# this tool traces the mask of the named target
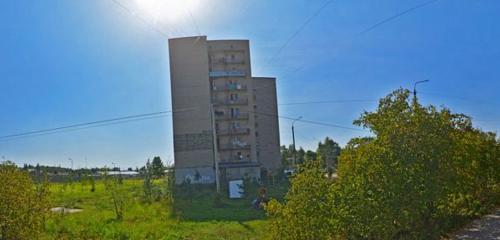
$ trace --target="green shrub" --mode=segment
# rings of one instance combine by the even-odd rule
[[[43,230],[46,218],[49,210],[48,189],[48,185],[46,181],[37,185],[33,183],[28,173],[20,170],[13,164],[8,163],[4,164],[0,164],[0,181],[3,185],[0,188],[0,239],[36,239]]]
[[[334,238],[365,239],[437,239],[442,234],[469,219],[484,213],[492,207],[499,204],[500,194],[500,158],[499,151],[500,145],[495,134],[483,132],[472,127],[471,118],[461,114],[454,114],[448,109],[439,110],[432,106],[422,107],[416,100],[410,101],[410,94],[408,90],[400,89],[381,99],[377,111],[364,113],[355,123],[373,131],[374,137],[352,139],[341,153],[338,165],[338,177],[332,185],[327,182],[320,168],[306,167],[293,177],[292,184],[283,204],[273,201],[268,205],[268,212],[272,220],[272,234],[274,238],[289,239],[330,239]]]

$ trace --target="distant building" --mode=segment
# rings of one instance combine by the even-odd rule
[[[221,180],[240,179],[245,176],[260,178],[261,170],[276,171],[281,168],[278,118],[277,111],[276,79],[267,77],[252,77],[250,59],[249,40],[207,40],[206,36],[169,39],[171,88],[172,96],[173,122],[176,182],[193,181],[204,183],[211,183],[215,181],[215,169],[213,131],[215,125],[217,152]],[[213,105],[215,124],[212,123],[211,105]]]

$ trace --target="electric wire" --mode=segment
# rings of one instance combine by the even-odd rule
[[[268,65],[281,53],[283,49],[285,49],[292,40],[298,36],[300,32],[304,30],[310,23],[313,19],[317,17],[327,6],[331,4],[334,0],[328,0],[312,15],[303,22],[296,31],[292,33],[282,45],[278,49],[271,57],[268,61]]]

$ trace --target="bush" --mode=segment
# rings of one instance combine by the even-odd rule
[[[119,182],[118,178],[114,176],[109,179],[108,180],[109,177],[105,174],[104,178],[105,188],[106,192],[110,194],[110,198],[113,204],[114,209],[116,217],[116,220],[122,220],[124,215],[125,205],[125,195],[123,187]]]
[[[0,164],[0,181],[3,185],[0,189],[0,239],[36,239],[44,228],[45,220],[49,210],[48,193],[48,186],[46,181],[36,186],[30,178],[29,174],[20,170],[13,164],[5,163],[7,164]]]
[[[300,168],[300,173],[292,177],[290,189],[285,197],[286,204],[282,204],[273,199],[266,205],[266,210],[271,222],[271,233],[272,239],[327,239],[333,231],[329,222],[332,212],[328,193],[332,183],[325,175],[326,173],[321,168],[322,163],[319,161],[311,161],[306,163]]]
[[[443,234],[467,220],[484,213],[492,207],[500,203],[500,145],[494,133],[486,133],[472,127],[472,120],[465,115],[452,113],[447,109],[437,110],[434,106],[422,107],[416,100],[410,101],[410,91],[400,89],[381,99],[377,112],[366,112],[354,123],[369,129],[374,133],[374,137],[352,139],[341,153],[338,168],[338,178],[330,185],[320,168],[306,167],[293,177],[292,184],[283,204],[273,201],[268,205],[268,212],[272,218],[272,233],[274,238],[289,239],[330,239],[334,238],[363,239],[436,239]]]

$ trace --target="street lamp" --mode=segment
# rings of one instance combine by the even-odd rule
[[[427,79],[425,80],[418,81],[414,83],[414,92],[413,90],[414,95],[414,99],[416,100],[417,92],[416,90],[417,84],[425,83],[431,81]]]
[[[293,146],[293,155],[294,153],[293,158],[294,156],[293,160],[293,164],[295,167],[296,163],[296,148],[295,143],[294,126],[295,122],[301,120],[302,118],[302,116],[298,117],[298,118],[293,120],[292,125],[292,130]]]

